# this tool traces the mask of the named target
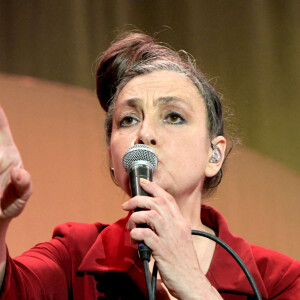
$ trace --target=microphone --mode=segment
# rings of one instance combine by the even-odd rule
[[[158,159],[155,153],[152,148],[146,145],[142,144],[137,144],[130,147],[126,152],[123,158],[123,165],[129,176],[132,197],[139,195],[148,196],[153,196],[143,190],[140,186],[140,178],[143,178],[152,181],[154,171],[155,171],[158,163]],[[140,258],[144,261],[145,260],[150,261],[151,249],[142,242],[138,242],[138,246]],[[143,224],[138,227],[147,227],[146,224]],[[138,208],[135,211],[143,210]]]

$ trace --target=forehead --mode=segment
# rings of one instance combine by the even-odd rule
[[[198,90],[196,86],[184,75],[180,73],[172,71],[156,71],[151,73],[137,76],[130,80],[124,87],[117,98],[116,107],[129,99],[134,99],[158,101],[162,97],[172,97],[177,99],[181,99],[191,104],[196,101],[199,103],[204,104],[203,99]]]

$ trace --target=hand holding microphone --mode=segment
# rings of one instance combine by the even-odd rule
[[[140,186],[140,178],[143,178],[152,181],[153,173],[156,169],[158,161],[158,159],[152,148],[146,145],[142,144],[136,144],[128,149],[125,154],[123,158],[123,165],[125,169],[129,175],[131,191],[132,197],[139,196],[152,196],[143,190]],[[150,261],[151,249],[142,242],[138,243],[139,254],[142,260]],[[146,227],[146,223],[139,226],[142,227]],[[142,210],[138,208],[134,211]]]
[[[190,225],[185,220],[178,206],[174,197],[158,185],[152,182],[152,176],[156,168],[158,160],[152,148],[143,144],[139,144],[131,147],[127,150],[123,158],[123,165],[129,176],[130,180],[131,192],[133,197],[127,202],[123,204],[123,209],[127,211],[133,210],[140,212],[131,216],[129,220],[129,227],[131,231],[131,237],[137,241],[146,241],[144,242],[138,242],[139,254],[144,263],[149,260],[153,249],[153,255],[162,280],[170,293],[177,298],[183,298],[182,295],[189,295],[193,290],[197,290],[199,286],[197,282],[205,277],[202,273],[199,265],[192,238]],[[151,182],[142,184],[143,190],[140,185],[140,178],[146,179]],[[146,226],[146,219],[152,230],[141,228]],[[136,231],[135,227],[140,228]]]

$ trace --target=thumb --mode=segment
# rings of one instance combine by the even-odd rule
[[[18,198],[23,199],[21,200],[27,201],[30,196],[31,196],[32,192],[32,187],[31,176],[26,170],[19,168],[16,167],[12,169],[11,174],[11,181],[15,188],[15,192]]]

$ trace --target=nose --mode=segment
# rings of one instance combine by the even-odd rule
[[[144,119],[139,129],[138,134],[136,141],[136,144],[156,145],[157,145],[158,139],[157,133],[157,128],[155,128],[154,122],[152,122],[148,119]]]
[[[152,145],[156,145],[156,140],[152,139],[150,141],[151,146]],[[144,143],[144,142],[141,138],[139,141],[139,144],[147,144],[149,143]]]

